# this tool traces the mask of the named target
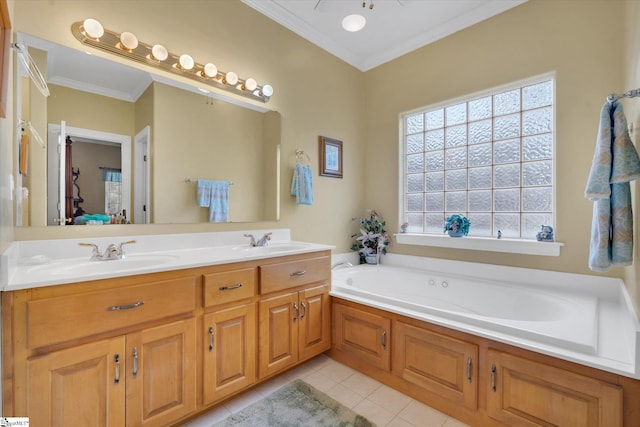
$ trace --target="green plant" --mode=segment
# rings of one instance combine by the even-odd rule
[[[444,231],[445,233],[450,231],[454,234],[461,232],[465,236],[468,234],[470,226],[470,221],[464,216],[458,214],[454,214],[446,218],[446,221],[444,227]]]
[[[352,244],[351,250],[360,252],[361,262],[366,255],[377,254],[386,254],[387,246],[389,245],[390,239],[385,229],[386,221],[374,210],[370,210],[369,217],[359,218],[352,218],[353,221],[358,221],[360,225],[360,233],[354,233],[351,237],[357,240]]]

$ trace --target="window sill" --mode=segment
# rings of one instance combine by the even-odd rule
[[[542,242],[531,240],[511,239],[505,238],[499,239],[495,238],[477,237],[472,237],[454,238],[444,235],[443,236],[408,233],[394,234],[397,244],[438,247],[472,250],[477,250],[497,252],[544,256],[560,256],[560,248],[565,244],[557,242]]]

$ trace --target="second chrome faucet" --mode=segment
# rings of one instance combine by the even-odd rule
[[[107,247],[104,253],[100,252],[98,245],[91,243],[79,243],[80,246],[89,246],[93,248],[92,254],[90,260],[104,261],[111,260],[118,260],[126,258],[126,254],[124,249],[124,245],[129,244],[136,243],[136,240],[130,240],[128,241],[122,242],[117,245],[111,244]]]
[[[255,237],[251,234],[244,234],[244,237],[246,237],[250,238],[249,246],[252,247],[262,247],[267,246],[269,240],[270,240],[272,233],[270,232],[264,235],[259,239],[256,241]]]

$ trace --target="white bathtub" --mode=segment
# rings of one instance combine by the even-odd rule
[[[439,260],[433,260],[437,270],[391,265],[372,266],[366,265],[332,270],[332,295],[400,314],[563,358],[618,373],[637,378],[639,361],[635,360],[638,325],[634,314],[632,318],[627,311],[631,307],[617,293],[625,290],[607,288],[612,279],[602,279],[607,283],[603,289],[588,276]],[[545,280],[540,286],[530,282],[536,280]],[[396,255],[394,260],[400,260],[402,256]]]

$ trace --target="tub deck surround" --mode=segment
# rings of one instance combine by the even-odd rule
[[[351,268],[337,269],[332,272],[332,296],[348,300],[435,324],[636,379],[640,379],[640,361],[638,347],[640,343],[640,326],[622,280],[593,276],[453,261],[389,254],[380,266],[361,265]]]
[[[278,256],[292,255],[333,249],[334,246],[290,241],[290,229],[272,229],[268,230],[248,230],[244,231],[109,237],[29,241],[15,241],[2,255],[0,260],[2,269],[1,291],[9,291],[46,286],[175,270],[262,259]],[[91,249],[77,244],[84,242],[97,244],[102,251],[110,244],[117,244],[134,239],[136,243],[126,245],[126,260],[90,261]],[[244,237],[245,233],[254,234],[258,238],[268,232],[272,233],[268,248],[249,248],[249,238]]]

